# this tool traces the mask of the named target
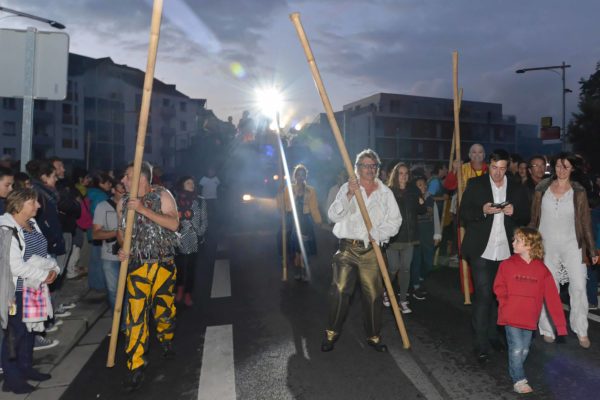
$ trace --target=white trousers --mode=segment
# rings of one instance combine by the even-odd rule
[[[559,288],[558,279],[558,272],[562,263],[568,273],[569,283],[570,309],[570,316],[569,320],[571,329],[580,337],[587,336],[588,326],[588,302],[586,290],[587,272],[586,266],[582,261],[582,253],[576,242],[570,242],[558,244],[544,243],[545,253],[544,261],[554,278],[557,288]],[[539,330],[542,335],[554,337],[554,331],[549,319],[546,308],[544,305],[539,322]]]

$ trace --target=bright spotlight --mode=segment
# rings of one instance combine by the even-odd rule
[[[272,131],[278,131],[278,128],[277,123],[275,120],[270,123],[269,128]]]
[[[261,112],[266,116],[274,120],[276,119],[276,114],[281,110],[283,103],[283,98],[281,93],[277,88],[272,87],[270,88],[262,88],[256,89],[256,95],[258,106]]]
[[[273,180],[275,181],[279,180],[279,175],[273,175]]]
[[[242,196],[242,200],[245,202],[248,202],[252,200],[253,198],[253,196],[249,194],[245,194]]]
[[[295,124],[294,128],[296,131],[300,131],[302,127],[302,123],[298,122],[300,123]]]

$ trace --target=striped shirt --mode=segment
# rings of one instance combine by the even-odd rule
[[[22,259],[26,262],[34,255],[46,258],[48,254],[47,241],[43,234],[35,229],[34,222],[28,221],[30,227],[30,231],[23,229],[23,232],[25,244],[25,251]],[[19,277],[17,281],[16,291],[23,291],[23,280]]]

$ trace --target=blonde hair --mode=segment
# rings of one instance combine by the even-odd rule
[[[530,247],[529,253],[530,259],[538,259],[543,260],[544,256],[544,249],[543,244],[542,237],[538,230],[534,228],[526,227],[521,227],[514,230],[514,237],[518,236],[522,238],[525,245]]]

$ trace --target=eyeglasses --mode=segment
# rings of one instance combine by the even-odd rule
[[[361,168],[366,169],[376,170],[379,168],[379,164],[370,164],[358,163],[357,166]]]

